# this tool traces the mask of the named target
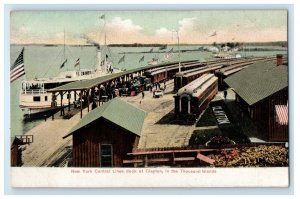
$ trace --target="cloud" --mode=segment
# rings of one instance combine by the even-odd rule
[[[31,29],[31,28],[23,25],[23,26],[20,27],[19,32],[21,32],[25,34],[26,34],[30,33]]]
[[[156,30],[155,31],[155,35],[160,36],[171,35],[172,33],[172,31],[167,29],[168,28],[162,27]]]
[[[194,18],[185,18],[181,20],[178,22],[179,26],[179,31],[180,43],[199,43],[199,38],[201,38],[201,33],[198,31],[196,29],[197,18],[193,17]]]
[[[120,17],[116,17],[112,19],[111,22],[107,23],[106,25],[107,31],[112,31],[112,32],[116,31],[129,32],[138,32],[142,30],[143,28],[141,26],[133,24],[132,20],[128,19],[123,19]]]
[[[106,22],[105,31],[103,28],[101,31],[97,30],[91,31],[85,34],[93,40],[99,42],[97,43],[103,44],[104,42],[104,33],[106,33],[107,44],[108,43],[133,43],[138,42],[142,43],[146,39],[146,35],[143,34],[143,29],[141,26],[134,24],[132,20],[130,19],[123,19],[120,17],[115,17],[110,21]]]
[[[181,20],[178,22],[180,26],[180,30],[187,30],[185,29],[193,30],[195,21],[196,21],[196,18],[194,17],[192,18],[185,18]]]
[[[255,42],[272,41],[287,40],[287,27],[275,28],[270,28],[262,27],[258,24],[254,23],[249,24],[233,23],[229,23],[223,26],[216,26],[216,24],[206,23],[205,19],[193,17],[191,18],[183,18],[178,21],[178,32],[181,45],[182,44],[202,43],[225,42],[232,41],[233,37],[235,42]],[[177,35],[173,30],[163,26],[154,30],[154,34],[146,33],[141,25],[135,24],[131,19],[116,17],[111,20],[106,22],[105,32],[106,32],[108,44],[112,43],[161,43],[165,44],[170,43],[177,43]],[[58,32],[52,35],[45,32],[35,32],[29,27],[23,25],[15,29],[11,29],[10,41],[15,44],[38,43],[45,43],[62,44],[64,40],[64,32]],[[85,32],[79,33],[66,32],[66,44],[87,44],[87,40],[79,35],[85,35],[92,40],[102,45],[104,42],[104,31],[96,27],[94,29],[90,29]],[[215,31],[217,32],[217,36],[213,37],[208,37]]]

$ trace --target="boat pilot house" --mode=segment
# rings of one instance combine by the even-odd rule
[[[64,137],[65,138],[71,135],[73,136],[73,156],[72,167],[122,167],[126,154],[137,148],[138,143],[142,129],[146,113],[139,109],[120,99],[116,98],[93,110],[89,113],[71,130],[69,134]]]
[[[225,79],[225,83],[235,91],[236,95],[236,100],[240,106],[250,117],[256,125],[259,132],[266,140],[273,141],[288,141],[288,67],[286,62],[283,62],[282,56],[277,56],[277,63],[274,62],[258,63],[239,72]]]

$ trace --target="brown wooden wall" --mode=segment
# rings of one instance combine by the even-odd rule
[[[126,154],[137,148],[139,138],[140,137],[108,121],[102,118],[81,129],[73,134],[73,167],[100,167],[100,144],[112,144],[113,148],[113,167],[123,167],[123,160],[126,156]]]
[[[18,145],[12,145],[11,148],[11,166],[13,167],[17,167],[22,165],[22,157],[21,159],[22,154],[21,149],[19,149]]]
[[[257,103],[251,106],[250,106],[244,101],[240,98],[239,97],[241,107],[242,107],[244,111],[248,112],[248,114],[252,119],[255,123],[259,132],[261,132],[263,138],[268,140],[271,141],[288,141],[288,126],[282,126],[276,123],[275,114],[275,105],[285,105],[287,104],[288,96],[288,88],[286,88],[282,90]],[[249,107],[253,112],[252,118],[251,116],[251,112],[249,112]]]
[[[287,105],[288,95],[288,90],[287,88],[283,90],[272,95],[272,97],[268,98],[269,112],[269,125],[268,123],[269,129],[269,140],[272,141],[288,141],[288,125],[280,125],[276,122],[275,111],[275,105]]]

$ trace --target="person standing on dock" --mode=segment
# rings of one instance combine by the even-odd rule
[[[94,99],[92,105],[92,110],[96,108],[97,106],[96,102],[95,101]]]
[[[226,102],[227,94],[227,90],[224,90],[224,99]]]
[[[144,99],[145,94],[143,90],[142,93],[142,99]]]
[[[61,106],[61,116],[64,116],[65,114],[64,110],[64,106]]]

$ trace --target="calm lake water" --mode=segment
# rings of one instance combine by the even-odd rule
[[[13,64],[23,47],[25,48],[24,53],[25,75],[13,82],[10,86],[11,126],[11,137],[23,134],[41,122],[42,121],[25,122],[23,121],[24,113],[19,107],[19,96],[21,89],[21,82],[26,79],[29,80],[38,77],[50,77],[57,76],[60,72],[68,70],[75,70],[74,65],[77,59],[80,58],[80,67],[90,69],[96,67],[96,62],[97,48],[92,46],[74,47],[76,46],[66,46],[64,51],[63,45],[55,46],[47,46],[25,45],[27,46],[11,45],[11,54],[10,59]],[[112,60],[114,67],[121,69],[132,69],[144,66],[153,58],[158,58],[162,61],[167,61],[164,58],[165,53],[173,48],[177,52],[177,46],[168,45],[166,49],[159,50],[159,47],[153,47],[153,52],[154,53],[148,53],[152,48],[152,47],[110,47],[108,51],[106,48],[106,53],[102,52],[102,57],[108,54],[109,59]],[[181,52],[180,57],[181,61],[188,60],[199,60],[203,61],[212,59],[213,57],[211,52],[199,51],[187,51],[185,52]],[[243,56],[268,56],[275,55],[279,53],[287,54],[286,48],[279,51],[248,51],[238,52]],[[201,46],[194,45],[180,46],[180,51],[191,50],[197,50]],[[174,53],[169,61],[178,61],[178,53]],[[60,66],[66,58],[67,60],[66,66],[60,69]],[[125,55],[124,61],[118,64],[119,60]],[[144,55],[144,61],[139,61]],[[275,47],[277,49],[281,47]]]

